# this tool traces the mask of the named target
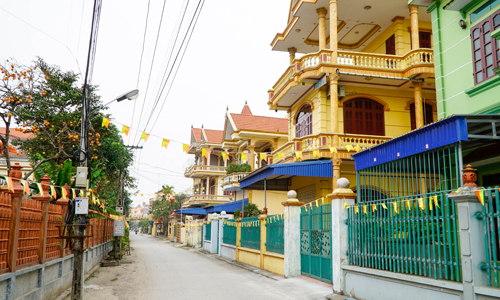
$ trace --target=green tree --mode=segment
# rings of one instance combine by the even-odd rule
[[[263,214],[262,210],[259,210],[257,205],[252,203],[249,204],[244,206],[244,212],[243,216],[244,218],[251,217],[255,217],[259,216]],[[234,211],[234,215],[237,219],[239,217],[241,209],[237,209]]]

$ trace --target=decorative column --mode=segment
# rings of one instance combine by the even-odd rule
[[[404,43],[404,29],[403,22],[405,18],[401,16],[397,16],[392,19],[392,20],[394,28],[395,40],[395,49],[396,55],[398,55],[402,56],[405,54]]]
[[[288,199],[282,203],[286,217],[284,221],[284,276],[288,278],[299,276],[301,273],[301,264],[300,251],[301,247],[300,242],[300,214],[296,215],[290,212],[295,208],[302,206],[304,203],[298,201],[296,191],[290,190],[287,195]]]
[[[411,27],[411,40],[412,50],[420,48],[419,41],[419,34],[418,13],[418,6],[413,5],[409,5],[410,15]]]
[[[290,65],[293,65],[293,61],[295,60],[295,55],[297,51],[298,50],[294,47],[290,47],[292,48],[288,48],[289,55],[290,61]]]
[[[15,163],[10,172],[9,177],[11,177],[13,182],[12,191],[6,186],[1,187],[0,191],[4,193],[10,194],[11,200],[11,205],[12,215],[9,226],[7,256],[7,263],[11,272],[17,271],[16,270],[17,253],[18,247],[20,222],[21,204],[23,188],[19,181],[22,175],[21,168],[22,168],[19,163]]]
[[[254,145],[250,145],[248,148],[250,153],[249,156],[249,162],[252,172],[255,168],[255,147]]]
[[[206,182],[205,193],[207,195],[211,194],[210,193],[210,176],[207,176]]]
[[[220,250],[223,243],[223,237],[224,225],[224,221],[228,219],[228,218],[225,211],[222,211],[220,214],[219,218],[218,216],[219,222],[219,230],[218,247],[219,251],[218,256],[221,256],[221,252]]]
[[[416,129],[420,128],[420,127],[424,126],[423,107],[422,96],[422,92],[423,82],[412,82],[414,91],[415,107],[415,113]]]
[[[51,198],[48,187],[50,183],[50,178],[45,175],[41,180],[41,183],[44,194],[44,196],[40,195],[42,194],[33,195],[32,198],[37,201],[41,202],[41,225],[39,237],[39,244],[38,254],[39,260],[41,264],[45,263],[46,259],[47,232],[48,227],[49,211],[49,202]]]
[[[326,49],[326,19],[327,9],[323,7],[317,9],[318,16],[319,42],[319,49],[320,51]]]
[[[219,234],[218,236],[219,223],[217,213],[213,213],[211,222],[210,227],[211,225],[211,242],[210,253],[213,254],[217,253],[218,251],[218,246]]]
[[[459,188],[460,193],[452,193],[447,196],[454,200],[457,207],[457,211],[459,222],[460,248],[462,269],[463,287],[463,299],[476,299],[474,291],[474,287],[488,286],[487,272],[481,268],[482,264],[488,260],[485,251],[485,238],[486,234],[483,224],[483,219],[482,206],[474,191],[482,189],[478,187],[475,183],[477,176],[472,176],[476,170],[472,169],[472,165],[468,165],[463,171],[463,175],[465,183],[463,187]],[[485,205],[488,205],[488,201],[492,201],[485,192]],[[474,178],[468,181],[467,178]]]
[[[337,26],[337,0],[330,0],[329,2],[330,24],[330,50],[332,50],[331,63],[336,63],[337,61],[337,52],[338,48],[337,35],[338,31]]]
[[[338,146],[338,132],[339,134],[338,125],[338,107],[339,103],[338,94],[338,83],[339,75],[335,73],[330,73],[330,96],[331,118],[331,132],[334,134],[332,147]]]
[[[344,284],[344,278],[341,265],[348,264],[348,258],[347,254],[348,248],[348,228],[346,222],[348,215],[348,210],[344,208],[344,200],[349,207],[355,204],[356,194],[349,188],[350,182],[345,178],[339,178],[336,184],[337,188],[327,197],[331,200],[331,211],[332,221],[331,226],[332,230],[331,234],[332,256],[332,269],[333,291],[336,293],[342,293]]]

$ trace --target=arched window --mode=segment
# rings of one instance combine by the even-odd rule
[[[384,107],[383,105],[373,100],[365,98],[357,98],[345,102],[343,106],[344,120],[344,132],[347,133],[357,134],[376,135],[385,136]]]
[[[425,103],[424,106],[424,126],[433,122],[433,108],[431,104]],[[416,129],[416,125],[415,108],[415,103],[411,103],[410,106],[411,129],[412,130]]]
[[[306,136],[312,134],[312,110],[311,105],[308,104],[303,106],[297,115],[296,120],[296,137],[301,137]]]

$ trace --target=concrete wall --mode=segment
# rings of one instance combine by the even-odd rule
[[[50,300],[54,299],[71,286],[73,266],[73,255],[69,255],[62,258],[57,258],[46,263],[25,268],[12,273],[8,273],[0,275],[0,300],[32,300],[36,299],[45,300]],[[112,243],[108,242],[88,249],[84,255],[85,263],[85,272],[87,272],[100,262],[112,249]]]
[[[211,246],[212,248],[211,241],[209,240],[205,240],[204,238],[203,245],[203,250],[210,252],[211,250]]]
[[[220,256],[233,260],[236,260],[236,246],[228,244],[224,244],[223,242],[220,247]]]

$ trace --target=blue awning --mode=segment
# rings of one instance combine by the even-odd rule
[[[182,209],[182,214],[189,215],[206,215],[206,213],[205,208],[189,208],[187,209]],[[181,210],[177,210],[176,209],[175,214],[181,214]]]
[[[471,114],[469,115],[457,115],[438,121],[376,146],[370,148],[352,155],[355,161],[355,167],[356,171],[361,170],[434,149],[459,142],[464,142],[462,146],[462,150],[469,149],[484,145],[485,141],[492,142],[498,142],[500,138],[497,134],[500,128],[500,115],[496,114]]]
[[[236,201],[222,204],[215,205],[208,207],[204,208],[207,214],[214,213],[214,212],[219,213],[223,211],[227,213],[233,213],[237,209],[241,209],[242,205],[242,200],[238,200],[240,201]],[[246,198],[244,200],[244,205],[247,205],[249,200],[250,199]]]
[[[287,191],[290,178],[295,176],[316,177],[326,177],[331,178],[333,175],[332,162],[329,160],[316,160],[312,161],[308,161],[282,164],[271,164],[261,168],[251,173],[238,182],[240,182],[240,188],[263,190],[263,180],[266,179],[266,188],[270,190],[280,190]]]

